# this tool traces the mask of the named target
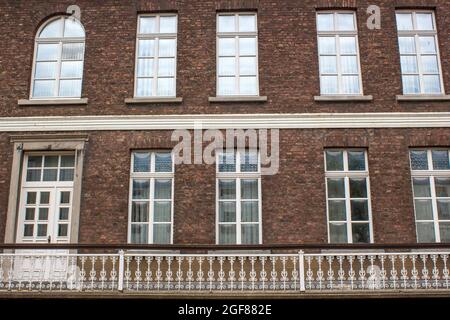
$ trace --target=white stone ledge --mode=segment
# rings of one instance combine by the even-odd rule
[[[148,104],[169,103],[180,103],[184,100],[183,99],[182,97],[157,97],[153,98],[129,98],[125,99],[125,103],[128,104]]]
[[[210,102],[260,102],[264,102],[268,101],[267,96],[218,96],[214,97],[209,97],[208,100]]]
[[[350,102],[355,101],[355,102],[359,101],[364,102],[373,101],[373,96],[371,95],[323,95],[319,96],[314,96],[314,100],[318,102]]]
[[[401,102],[402,101],[419,101],[417,102],[424,101],[450,101],[450,95],[446,95],[442,94],[443,95],[397,95],[396,97],[397,101]]]
[[[80,98],[78,99],[22,99],[18,100],[18,105],[21,106],[43,106],[62,105],[84,105],[88,104],[88,99],[86,98]]]

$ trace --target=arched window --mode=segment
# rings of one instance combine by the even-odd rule
[[[31,98],[37,99],[60,98],[80,98],[82,85],[84,56],[85,38],[84,28],[78,20],[72,17],[62,17],[50,19],[37,33],[35,44],[35,55],[32,81]]]

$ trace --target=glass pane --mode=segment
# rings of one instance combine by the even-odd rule
[[[356,38],[354,37],[341,37],[339,38],[340,44],[340,50],[341,54],[355,54],[357,53],[356,42]]]
[[[61,80],[60,83],[60,91],[59,96],[64,97],[80,97],[81,95],[81,80]]]
[[[365,178],[361,179],[354,178],[350,178],[349,180],[350,184],[350,197],[353,198],[367,198],[367,187],[366,180]]]
[[[51,97],[55,96],[55,85],[56,81],[52,80],[35,80],[34,83],[33,93],[33,97]]]
[[[417,30],[434,30],[433,17],[432,13],[417,13],[416,16]]]
[[[66,62],[62,62],[61,69],[61,77],[64,78],[80,78],[82,77],[83,67],[83,62],[81,61],[64,61]]]
[[[68,220],[69,218],[69,208],[60,208],[59,211],[59,220]]]
[[[257,82],[256,77],[241,77],[240,80],[240,86],[239,84],[240,90],[240,94],[245,95],[256,95],[257,93]]]
[[[177,17],[175,16],[161,16],[160,19],[160,33],[176,33],[177,31]]]
[[[171,240],[170,241],[171,235],[171,225],[169,224],[155,224],[153,227],[153,240],[154,244],[170,244]]]
[[[431,36],[426,37],[422,36],[419,38],[420,46],[420,52],[423,54],[432,54],[436,53],[436,49],[435,38]]]
[[[40,168],[42,165],[42,156],[29,156],[28,159],[28,167],[31,168]]]
[[[149,180],[133,180],[133,199],[149,199],[150,185]]]
[[[153,75],[153,64],[154,60],[152,59],[144,59],[140,58],[138,61],[137,72],[137,76],[140,77],[152,77]]]
[[[219,244],[236,244],[236,225],[219,225]]]
[[[57,44],[38,44],[37,55],[36,60],[39,61],[46,61],[57,60],[59,53],[59,49],[58,51],[59,45]]]
[[[35,77],[37,79],[48,78],[52,78],[52,79],[56,78],[56,69],[57,63],[55,62],[37,62],[36,64]]]
[[[169,201],[155,201],[154,206],[154,221],[157,222],[171,222],[171,202]]]
[[[405,76],[405,74],[402,78],[403,88],[404,93],[407,94],[416,94],[420,92],[419,79],[419,77],[417,76]]]
[[[337,60],[336,56],[320,56],[320,71],[322,74],[325,73],[332,73],[336,74],[337,72]]]
[[[219,172],[235,172],[236,170],[236,161],[235,154],[234,152],[230,152],[228,153],[221,153],[219,156]]]
[[[139,40],[139,57],[154,57],[155,49],[155,40]]]
[[[242,179],[241,182],[241,198],[244,199],[258,199],[258,180],[254,179],[250,180],[251,179]]]
[[[133,155],[134,160],[133,167],[133,171],[136,172],[150,172],[150,153],[144,153],[137,152],[133,153]]]
[[[432,220],[433,218],[433,213],[431,200],[415,200],[415,206],[416,220]]]
[[[396,14],[397,28],[399,30],[413,30],[413,26],[412,17],[411,13],[398,13]]]
[[[27,202],[25,203],[30,204],[35,204],[36,202],[36,192],[27,192]]]
[[[430,197],[431,195],[429,178],[413,178],[413,182],[414,196],[417,197]]]
[[[173,58],[165,58],[163,59],[159,59],[158,64],[158,75],[161,76],[174,76],[175,74],[175,59]]]
[[[399,48],[400,54],[414,54],[416,53],[415,42],[414,37],[399,37]]]
[[[428,73],[438,73],[439,71],[437,57],[433,55],[431,56],[422,56],[422,62],[423,72]]]
[[[70,191],[64,191],[60,193],[60,204],[68,204],[70,203],[70,199],[71,193]]]
[[[159,57],[175,57],[176,53],[176,40],[174,39],[160,39],[159,42]]]
[[[33,232],[34,226],[31,224],[25,224],[24,227],[24,237],[31,237],[33,236]]]
[[[232,58],[227,57],[225,58],[221,57],[220,59],[219,57],[219,69],[218,71],[220,76],[231,75],[235,75],[236,73],[236,60],[233,56]]]
[[[148,202],[141,202],[133,201],[132,206],[132,214],[131,221],[134,222],[148,222],[149,211],[149,207]]]
[[[236,199],[236,184],[235,180],[219,180],[219,198],[222,199]]]
[[[158,96],[175,96],[175,82],[174,78],[159,78],[158,81],[158,88],[157,93],[158,91]]]
[[[425,150],[411,150],[410,153],[411,164],[412,170],[428,170],[428,166],[427,151]]]
[[[53,38],[62,37],[62,24],[63,20],[60,18],[57,19],[49,23],[44,27],[39,36],[39,38]]]
[[[47,224],[39,224],[37,230],[37,236],[39,237],[43,237],[47,236]]]
[[[251,55],[256,56],[257,47],[256,42],[256,38],[252,38],[240,37],[239,40],[239,55],[243,56],[244,55]]]
[[[258,202],[256,201],[242,201],[241,204],[241,221],[244,222],[257,222],[259,221],[258,208]]]
[[[368,201],[366,200],[351,200],[351,211],[352,221],[367,221],[369,220],[368,209]]]
[[[63,20],[65,21],[64,33],[64,37],[80,37],[80,38],[85,36],[84,30],[79,21],[73,18],[67,18]]]
[[[155,156],[155,171],[158,172],[172,172],[172,157],[171,153],[156,153]]]
[[[331,151],[326,151],[326,170],[329,171],[344,171],[343,152],[341,151],[333,151],[329,150]]]
[[[239,15],[239,32],[255,32],[256,30],[256,15]]]
[[[219,222],[236,222],[236,202],[234,201],[228,202],[221,202],[223,201],[219,202]]]
[[[450,223],[448,222],[442,222],[439,224],[440,234],[440,241],[446,243],[450,242]]]
[[[348,151],[348,169],[351,171],[362,171],[366,170],[365,165],[365,152],[363,151]]]
[[[435,182],[436,196],[439,197],[450,197],[450,178],[435,178]]]
[[[66,237],[68,234],[68,225],[66,224],[59,224],[58,227],[58,236],[61,237]]]
[[[330,223],[330,243],[346,243],[348,242],[347,235],[347,227],[345,223]]]
[[[342,56],[341,59],[341,63],[342,73],[348,73],[357,74],[358,72],[358,68],[357,57],[355,56]]]
[[[40,208],[39,211],[38,220],[44,221],[42,220],[48,220],[48,215],[49,209],[47,208]]]
[[[258,170],[258,153],[256,152],[249,152],[245,151],[247,152],[241,152],[241,160],[240,158],[241,163],[240,168],[241,166],[241,172],[257,172]]]
[[[419,243],[432,243],[436,242],[435,235],[434,223],[432,222],[419,222],[416,224],[417,230],[417,239]]]
[[[75,165],[75,156],[71,155],[67,155],[65,156],[61,156],[61,167],[74,167]]]
[[[336,54],[336,38],[334,37],[319,37],[319,53],[322,54]]]
[[[83,60],[84,58],[84,43],[66,43],[68,44],[63,44],[62,59],[65,60]]]
[[[44,163],[44,167],[49,168],[54,168],[58,167],[59,156],[45,156]]]
[[[235,42],[236,42],[235,38],[220,38],[219,41],[219,56],[234,56],[236,53],[236,47]]]
[[[41,192],[40,195],[40,203],[41,205],[45,204],[49,204],[50,198],[50,192]]]
[[[450,220],[450,200],[437,200],[438,216],[440,220]]]
[[[327,186],[328,198],[345,198],[345,194],[344,179],[342,178],[328,178],[327,181]]]
[[[62,181],[73,181],[74,179],[74,169],[61,169],[60,171],[60,175],[59,180]]]
[[[233,15],[219,15],[218,18],[218,24],[219,32],[232,32],[236,31],[235,22],[235,16]]]
[[[138,244],[147,244],[148,242],[148,225],[139,225],[133,224],[131,227],[131,243]]]
[[[447,150],[432,150],[432,155],[433,169],[436,170],[450,170],[449,151]]]
[[[337,76],[321,76],[320,78],[321,94],[334,94],[338,93]]]
[[[329,200],[328,203],[329,220],[332,221],[346,221],[346,205],[344,200]]]
[[[426,93],[441,93],[440,79],[439,75],[426,75],[424,76],[423,77],[423,92]]]
[[[353,243],[370,243],[370,241],[369,224],[353,223],[352,225],[352,229]]]
[[[347,94],[356,94],[360,93],[359,81],[359,77],[357,76],[343,76],[342,79],[342,93]]]
[[[137,80],[137,84],[136,95],[139,97],[145,97],[152,96],[152,92],[153,80],[151,79],[139,79]]]
[[[25,211],[25,220],[30,221],[28,220],[32,220],[33,221],[35,217],[35,208],[26,208]]]
[[[172,191],[172,180],[170,179],[164,180],[160,179],[156,179],[155,182],[155,196],[154,194],[155,199],[171,199]]]
[[[318,31],[330,31],[334,30],[334,16],[335,15],[326,13],[328,14],[319,13],[321,14],[317,14],[317,27]]]
[[[140,17],[140,31],[138,31],[142,34],[155,33],[156,31],[156,17]]]
[[[29,182],[33,182],[40,181],[41,179],[41,170],[39,169],[31,169],[27,170],[27,175],[26,180]]]
[[[352,13],[339,13],[338,16],[338,30],[345,31],[351,31],[356,30],[356,28],[354,22],[354,14]]]
[[[254,57],[241,57],[239,60],[240,75],[256,75],[257,73],[256,58]]]
[[[417,59],[416,56],[401,56],[401,69],[402,73],[418,73],[417,63]]]
[[[218,92],[219,90],[219,95],[231,95],[236,94],[235,79],[234,77],[220,77],[219,80],[219,87]]]
[[[241,233],[242,231],[241,238],[241,243],[244,244],[258,244],[259,242],[259,227],[257,224],[253,224],[249,225],[246,224],[241,226]]]
[[[43,181],[57,181],[57,176],[58,170],[56,169],[44,169],[43,174]]]

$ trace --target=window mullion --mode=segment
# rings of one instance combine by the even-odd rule
[[[435,238],[436,242],[440,243],[441,241],[440,236],[439,221],[437,205],[437,199],[435,185],[435,177],[430,177],[431,198],[432,202],[433,219],[435,232]]]
[[[59,53],[57,59],[57,63],[56,78],[54,91],[55,95],[55,97],[59,97],[60,95],[60,82],[61,78],[62,62],[63,42],[61,41],[60,40],[58,49]]]
[[[347,230],[348,236],[347,234],[348,243],[353,243],[352,229],[351,218],[351,209],[350,194],[349,181],[349,177],[347,176],[343,179],[345,179],[345,192],[346,212],[346,218]]]
[[[240,94],[240,54],[239,49],[240,51],[239,42],[239,36],[236,36],[235,39],[235,74],[236,72],[235,79],[235,93]]]
[[[148,243],[153,244],[154,242],[153,236],[153,232],[154,216],[153,218],[154,212],[154,190],[155,178],[150,178],[149,181],[150,181],[149,186],[150,184],[149,197],[149,201],[148,199],[149,204],[148,229]]]
[[[241,178],[236,178],[236,229],[236,243],[238,244],[242,244],[241,233],[242,233],[241,228],[242,228],[241,223]]]
[[[152,96],[158,96],[158,91],[157,93],[158,87],[158,80],[159,60],[159,50],[160,42],[159,44],[160,39],[158,36],[156,39],[155,37],[155,42],[153,68],[153,77],[152,92]]]
[[[337,90],[339,94],[343,93],[343,88],[342,90],[343,85],[343,81],[341,63],[340,44],[340,36],[338,35],[335,36],[336,48],[336,63],[338,80],[337,82],[338,86],[338,90]]]

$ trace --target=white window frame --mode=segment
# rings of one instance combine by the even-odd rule
[[[441,243],[441,239],[439,226],[440,222],[450,222],[450,220],[443,220],[439,219],[438,213],[437,202],[438,199],[447,199],[442,197],[437,197],[436,193],[435,182],[435,178],[450,178],[450,170],[434,170],[433,166],[432,155],[432,151],[440,150],[441,151],[447,151],[450,157],[450,148],[411,148],[409,153],[411,172],[411,182],[414,211],[416,234],[417,242],[419,238],[418,233],[417,222],[433,222],[434,224],[435,237],[436,243]],[[416,213],[416,209],[415,200],[431,200],[432,204],[432,208],[433,220],[417,220]],[[429,178],[430,185],[430,189],[431,197],[414,197],[414,186],[413,179],[415,178]],[[412,151],[427,151],[428,170],[413,170],[412,165],[410,153]]]
[[[364,95],[360,57],[360,53],[358,32],[358,28],[356,12],[351,10],[321,10],[316,12],[316,24],[318,27],[318,15],[323,14],[333,14],[334,18],[334,31],[319,31],[317,26],[317,47],[319,72],[320,92],[320,96],[334,96],[338,95],[353,96],[360,96]],[[345,93],[342,91],[343,83],[343,76],[341,62],[340,44],[339,40],[341,36],[344,37],[355,37],[358,74],[346,74],[344,75],[358,76],[360,93]],[[328,73],[322,74],[321,70],[320,61],[320,56],[336,56],[337,64],[337,73]],[[337,18],[338,14],[351,14],[353,15],[355,30],[353,31],[339,31],[337,26],[338,20]],[[319,37],[334,37],[336,42],[336,54],[321,54],[319,45],[320,42]],[[322,76],[337,76],[337,81],[338,89],[337,93],[322,93]],[[345,55],[354,56],[354,54],[343,54]]]
[[[142,14],[138,15],[137,22],[136,41],[135,62],[134,85],[134,98],[174,98],[177,94],[177,67],[178,45],[178,14],[174,13],[161,13],[159,14]],[[158,95],[158,78],[172,78],[168,76],[158,76],[159,64],[159,39],[171,39],[175,40],[175,51],[174,62],[175,66],[174,79],[174,95]],[[154,40],[155,46],[154,50],[155,54],[153,58],[153,77],[138,77],[139,46],[139,40]],[[159,33],[160,29],[160,17],[170,17],[172,16],[176,17],[176,33]],[[156,25],[158,32],[147,34],[141,34],[140,29],[141,17],[154,17],[156,20]],[[137,95],[138,85],[138,78],[151,78],[153,82],[152,85],[152,95],[148,96],[141,96]]]
[[[368,150],[363,148],[327,148],[324,152],[325,184],[326,192],[327,229],[328,239],[328,243],[331,243],[330,222],[329,204],[329,200],[345,200],[346,212],[347,242],[352,245],[353,241],[352,224],[362,223],[361,224],[369,223],[369,235],[370,243],[374,243],[372,212],[371,196],[370,183],[370,177],[368,165]],[[350,184],[349,180],[352,178],[365,178],[366,182],[368,207],[368,220],[352,222],[351,211],[351,199],[366,199],[364,198],[350,198]],[[326,161],[326,151],[343,151],[344,171],[328,171]],[[363,151],[365,155],[365,171],[350,171],[348,168],[348,151]],[[328,193],[328,178],[344,178],[345,194],[345,198],[329,198]]]
[[[233,12],[231,13],[217,13],[216,18],[216,89],[216,95],[219,97],[248,96],[254,96],[256,97],[260,95],[259,74],[259,51],[258,49],[259,45],[258,36],[258,16],[256,12]],[[256,58],[256,94],[252,95],[244,94],[240,94],[240,66],[239,41],[239,37],[246,38],[254,37],[256,44]],[[223,95],[219,94],[219,61],[221,56],[219,50],[219,38],[235,38],[235,56],[234,54],[235,61],[235,94]],[[255,19],[255,32],[239,32],[239,15],[254,15]],[[235,16],[235,32],[219,32],[219,16]],[[231,76],[222,76],[225,77],[233,77]],[[233,57],[231,56],[223,56],[226,57]]]
[[[65,26],[64,19],[76,19],[72,17],[62,16],[57,16],[59,17],[52,18],[46,21],[37,31],[35,39],[33,60],[31,81],[30,92],[29,96],[31,100],[66,99],[76,100],[81,98],[83,92],[84,69],[86,46],[86,36],[82,37],[76,37],[46,38],[39,38],[39,36],[46,27],[53,22],[59,19],[63,21],[61,28],[62,28],[61,34],[64,35],[64,30]],[[72,97],[74,96],[59,96],[60,86],[62,62],[62,53],[63,45],[69,43],[80,43],[83,42],[83,55],[81,75],[81,85],[80,96]],[[35,75],[36,69],[38,48],[39,44],[58,44],[59,48],[58,49],[59,53],[57,58],[56,77],[55,79],[48,79],[51,80],[56,80],[54,91],[57,95],[41,97],[34,97]],[[80,78],[64,78],[64,80],[77,80]],[[77,20],[80,25],[85,33],[85,30],[83,24]],[[39,61],[43,63],[47,61]]]
[[[437,75],[433,73],[424,73],[422,63],[419,38],[422,36],[434,37],[435,41],[438,68],[440,83],[441,92],[435,93],[433,94],[444,94],[445,92],[443,77],[439,42],[435,14],[435,10],[396,10],[394,14],[401,13],[410,13],[412,16],[413,30],[399,30],[397,26],[397,43],[400,37],[414,37],[414,42],[416,53],[414,54],[401,54],[399,43],[399,57],[404,56],[415,56],[417,60],[418,73],[403,73],[400,64],[400,71],[403,84],[403,75],[414,75],[419,76],[420,93],[405,93],[402,85],[403,94],[416,96],[417,95],[428,95],[423,90],[423,79],[424,75]],[[416,14],[419,13],[431,13],[434,30],[417,30],[417,21]],[[423,54],[426,55],[435,55],[433,54]]]
[[[170,244],[173,244],[174,226],[174,200],[175,168],[173,156],[173,153],[166,150],[133,150],[131,154],[130,180],[129,191],[128,237],[127,238],[128,243],[132,244],[132,224],[148,225],[148,244],[154,244],[153,237],[153,226],[156,224],[169,224],[166,222],[154,222],[154,206],[155,202],[154,195],[154,190],[155,180],[159,179],[164,180],[170,179],[172,181],[171,192],[171,218],[170,223],[171,227]],[[150,180],[149,198],[148,200],[149,206],[149,216],[147,222],[132,222],[133,187],[133,180]],[[171,172],[155,172],[155,155],[158,153],[170,153],[172,158],[172,168]],[[150,153],[150,172],[134,172],[134,157],[135,153]],[[165,199],[157,199],[164,201]]]
[[[241,200],[241,180],[251,179],[258,181],[258,226],[259,224],[258,233],[259,237],[258,244],[263,244],[262,215],[262,200],[261,177],[261,172],[260,153],[256,150],[234,150],[235,157],[236,171],[234,172],[219,172],[220,159],[220,155],[226,153],[231,153],[224,150],[218,150],[216,153],[216,245],[220,244],[219,240],[220,225],[236,225],[236,245],[242,245],[242,234],[241,229],[243,224],[257,224],[254,222],[241,222]],[[236,222],[220,222],[219,218],[220,214],[219,203],[220,205],[219,184],[219,180],[235,180],[236,194],[235,203],[236,201]],[[241,154],[246,151],[257,152],[258,160],[258,170],[254,172],[241,172]]]

